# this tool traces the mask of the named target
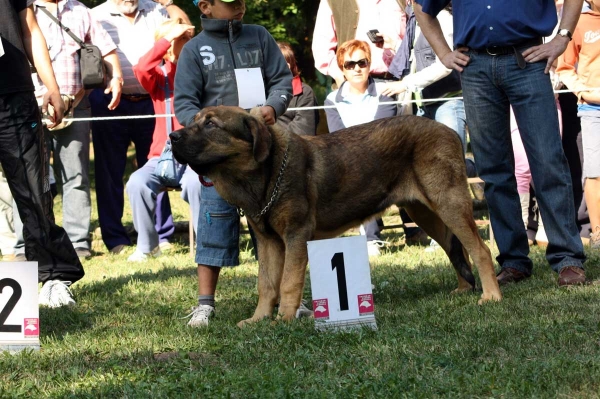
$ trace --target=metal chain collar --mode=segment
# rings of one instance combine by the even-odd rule
[[[258,213],[251,217],[256,220],[261,218],[265,213],[267,213],[274,203],[277,197],[279,191],[281,179],[282,179],[287,162],[288,157],[289,143],[285,150],[282,162],[276,182],[270,199],[266,206]]]

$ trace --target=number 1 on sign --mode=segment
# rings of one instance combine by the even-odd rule
[[[345,311],[349,310],[347,287],[345,269],[344,257],[342,251],[334,254],[331,261],[332,266],[332,270],[336,270],[337,275],[338,291],[339,297],[340,311]]]

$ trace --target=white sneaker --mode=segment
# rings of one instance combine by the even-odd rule
[[[300,305],[296,312],[296,318],[299,319],[305,317],[313,317],[313,311],[307,308],[306,305],[306,300],[302,300]]]
[[[441,249],[441,246],[433,239],[432,238],[430,244],[425,250],[425,252],[433,252],[439,249]]]
[[[136,249],[127,259],[128,262],[142,262],[147,260],[151,258],[155,258],[160,256],[162,254],[161,250],[159,246],[155,247],[150,253],[144,253]]]
[[[199,305],[196,307],[192,307],[192,312],[184,317],[185,318],[191,317],[187,325],[191,327],[199,327],[208,326],[209,322],[209,318],[215,315],[215,307],[208,305]]]
[[[69,288],[72,282],[53,280],[49,280],[43,285],[39,295],[39,306],[46,306],[52,308],[56,308],[64,306],[75,306],[76,303],[72,297],[72,294]]]
[[[388,242],[380,240],[374,240],[370,241],[367,241],[368,256],[371,257],[375,257],[380,255],[380,248],[383,248]]]
[[[171,250],[172,250],[173,247],[171,243],[167,241],[165,241],[159,243],[159,247],[162,253],[163,252],[167,252]]]

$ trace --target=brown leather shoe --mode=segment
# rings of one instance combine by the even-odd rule
[[[583,285],[586,281],[585,271],[581,267],[573,266],[566,266],[561,269],[559,273],[559,277],[558,282],[559,286]]]
[[[521,281],[529,277],[529,276],[522,272],[516,269],[508,267],[504,267],[501,271],[497,276],[497,280],[499,285],[505,285],[511,283],[516,283]]]

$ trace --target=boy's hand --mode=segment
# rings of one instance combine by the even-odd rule
[[[265,124],[270,125],[274,125],[276,121],[276,119],[275,110],[270,106],[261,106],[260,109],[261,114],[264,120]]]
[[[181,24],[174,25],[164,37],[168,41],[170,42],[186,34],[187,34],[191,37],[193,34],[195,28],[193,25]]]

